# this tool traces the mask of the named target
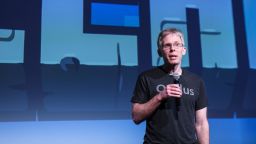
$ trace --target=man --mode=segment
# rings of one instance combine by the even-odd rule
[[[186,54],[186,49],[184,46],[184,39],[181,31],[173,28],[169,28],[161,32],[158,37],[158,54],[163,57],[164,65],[152,69],[141,74],[138,78],[131,102],[133,103],[132,108],[132,115],[133,121],[138,124],[146,119],[146,132],[144,138],[144,144],[198,144],[196,143],[205,144],[209,144],[209,127],[207,117],[207,96],[206,96],[204,83],[202,79],[196,75],[182,69],[181,66],[182,57]]]

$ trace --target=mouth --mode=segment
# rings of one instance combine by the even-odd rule
[[[172,60],[177,58],[179,56],[175,55],[169,55],[168,57]]]

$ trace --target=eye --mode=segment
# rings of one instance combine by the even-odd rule
[[[177,43],[179,42],[175,43],[172,45],[175,47],[181,47],[182,45],[182,43]]]
[[[171,47],[171,44],[169,43],[165,44],[164,44],[163,48],[166,48],[164,49],[169,48]]]

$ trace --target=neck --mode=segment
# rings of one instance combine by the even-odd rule
[[[164,65],[164,69],[170,74],[177,73],[180,75],[182,74],[182,70],[180,65]]]

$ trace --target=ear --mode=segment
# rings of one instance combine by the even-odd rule
[[[159,57],[162,57],[162,53],[160,49],[158,48],[157,50]]]
[[[182,51],[182,55],[185,55],[186,53],[186,48],[184,47]]]

